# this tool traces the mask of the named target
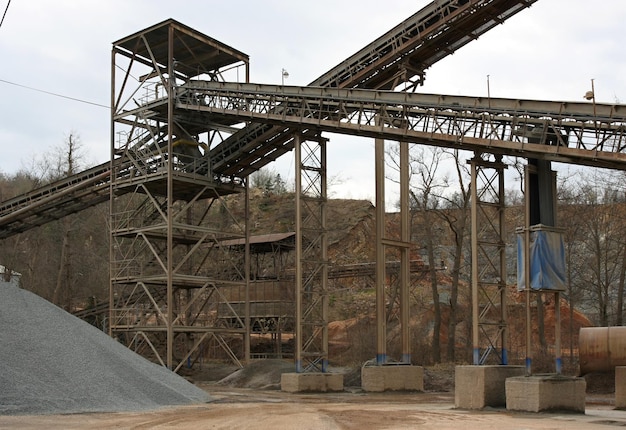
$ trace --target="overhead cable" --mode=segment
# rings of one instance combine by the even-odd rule
[[[20,84],[12,82],[2,79],[0,79],[0,82],[20,87],[39,92],[71,100],[79,102],[109,109],[109,106],[98,103],[80,99],[74,97],[66,96],[61,94],[55,93],[48,91],[35,88]]]
[[[6,7],[1,20],[0,21],[0,27],[1,27],[5,19],[9,6],[11,2],[11,0],[8,0]]]

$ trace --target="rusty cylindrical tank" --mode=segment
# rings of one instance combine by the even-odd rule
[[[606,372],[613,371],[616,366],[626,366],[626,327],[620,326],[613,327],[584,327],[580,329],[579,338],[579,352],[580,376],[593,372]]]

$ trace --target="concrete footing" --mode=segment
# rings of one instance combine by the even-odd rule
[[[283,373],[281,376],[281,390],[287,392],[295,393],[300,392],[334,392],[343,391],[343,374],[337,373]]]
[[[424,387],[423,380],[423,367],[419,366],[403,365],[384,365],[382,366],[366,366],[362,368],[361,377],[362,389],[367,392],[400,391],[423,391]]]
[[[615,407],[618,409],[626,409],[626,366],[615,366]]]
[[[523,366],[493,365],[466,365],[464,366],[456,366],[455,371],[455,407],[465,409],[482,409],[486,407],[502,407],[506,406],[505,382],[507,378],[524,375],[525,370]]]
[[[533,375],[510,378],[506,379],[506,406],[507,410],[534,412],[558,410],[585,413],[585,401],[586,383],[583,377],[569,377],[558,375]]]

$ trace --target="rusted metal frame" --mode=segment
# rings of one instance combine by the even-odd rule
[[[161,321],[167,325],[169,320],[167,315],[163,314],[157,302],[153,296],[149,288],[142,281],[137,283],[144,291],[146,296],[152,305],[153,309],[161,320]]]
[[[473,365],[484,364],[491,351],[496,351],[501,364],[507,364],[508,360],[506,347],[506,290],[503,286],[506,281],[506,266],[504,260],[504,191],[503,164],[498,160],[492,163],[483,159],[480,154],[476,154],[471,161],[472,203],[471,209],[472,251],[472,311]],[[497,310],[499,306],[501,315],[498,321],[492,322],[487,321],[493,310]],[[481,333],[488,341],[489,347],[481,353]],[[488,232],[497,241],[480,239]],[[487,327],[495,326],[499,329],[495,334]],[[486,168],[492,170],[493,174],[489,175],[485,172]],[[489,216],[494,210],[498,212],[496,217]],[[489,201],[482,200],[489,197]],[[487,221],[487,227],[483,224]],[[479,181],[481,185],[479,192]]]
[[[445,19],[451,20],[463,12],[462,6],[454,7],[454,13],[450,13],[452,1],[443,7],[437,4],[435,11],[426,11],[430,5],[420,11],[408,20],[405,21],[346,61],[354,64],[349,68],[345,68],[340,72],[345,76],[351,76],[347,82],[337,81],[337,86],[343,87],[352,86],[357,82],[366,82],[367,78],[371,78],[372,70],[379,70],[384,66],[389,67],[416,47],[421,45],[420,41],[428,38],[431,33],[439,33]],[[432,19],[432,15],[439,17],[434,25],[427,25]],[[409,30],[406,26],[411,21],[417,21],[409,25],[416,28]],[[402,30],[399,35],[389,36],[398,29]],[[404,46],[398,46],[398,40],[405,40]],[[408,31],[417,36],[407,38]],[[427,21],[426,16],[431,16]],[[326,86],[322,81],[321,85]],[[315,84],[320,84],[316,80]]]
[[[121,98],[124,92],[125,85],[134,61],[136,61],[154,70],[158,75],[159,79],[164,87],[167,88],[167,84],[165,78],[163,77],[161,69],[153,55],[148,42],[143,34],[140,38],[144,44],[150,56],[150,61],[143,60],[141,57],[137,56],[136,51],[129,54],[118,48],[117,52],[130,58],[131,61],[126,72],[126,78],[123,87],[119,89],[118,99],[115,105],[117,109],[115,112],[121,112],[121,109],[129,103],[134,98],[132,97],[143,88],[146,81],[142,81],[141,84],[136,87],[123,103],[121,103]],[[113,115],[116,119],[120,116],[129,116],[125,113],[123,114],[119,114]]]
[[[87,185],[97,183],[109,177],[109,173],[105,172],[97,176],[82,183],[77,183],[77,184],[66,188],[62,191],[60,191],[51,194],[46,197],[42,198],[35,202],[21,208],[13,211],[4,216],[0,217],[0,225],[8,224],[22,217],[26,214],[49,203],[56,201],[61,197],[68,196],[77,191],[84,189],[86,183]]]
[[[251,332],[252,334],[251,315],[251,258],[250,239],[251,233],[250,224],[248,221],[250,214],[250,182],[248,177],[245,178],[244,207],[244,218],[246,219],[245,228],[244,263],[244,269],[245,285],[244,298],[245,302],[244,307],[244,325],[245,331],[244,340],[244,360],[248,363],[251,358]]]
[[[228,215],[230,220],[233,222],[239,233],[232,233],[237,234],[241,236],[241,237],[245,237],[245,226],[242,226],[240,220],[232,212],[221,195],[219,195],[213,200],[219,202],[226,211],[227,215]]]
[[[530,255],[529,251],[530,243],[530,200],[528,194],[530,187],[530,173],[536,173],[536,169],[527,163],[524,170],[524,189],[526,194],[524,208],[524,263],[524,278],[526,282],[524,294],[525,298],[526,344],[525,353],[525,371],[527,376],[532,375],[532,362],[533,358],[532,341],[532,324],[531,301],[530,274],[531,270],[530,265]]]
[[[236,318],[237,321],[241,328],[245,328],[245,322],[233,307],[226,297],[221,291],[221,290],[216,283],[211,283],[210,286],[211,291],[217,294],[217,298],[222,301],[219,303],[224,303]]]
[[[232,259],[227,259],[224,263],[228,264],[230,269],[234,270],[238,277],[238,280],[228,281],[222,280],[221,282],[225,284],[240,284],[241,282],[245,282],[245,269],[243,274],[242,269],[238,263]],[[217,240],[213,241],[209,250],[207,253],[207,259],[212,250],[218,250],[222,252],[222,255],[226,255],[227,253],[223,251],[222,247]]]
[[[187,316],[191,308],[196,302],[204,293],[207,289],[207,287],[210,283],[206,282],[200,289],[196,289],[191,297],[187,300],[186,304],[180,311],[173,322],[174,325],[181,322],[179,321],[183,315]],[[186,326],[193,326],[193,322],[198,318],[202,308],[206,305],[206,301],[194,317],[192,321],[191,317],[187,322]]]
[[[116,53],[126,56],[128,59],[128,56],[120,50],[119,50],[117,46],[113,46],[112,53],[112,68],[111,73],[112,81],[111,90],[112,88],[111,101],[111,109],[112,115],[118,114],[121,110],[120,106],[121,98],[124,93],[130,74],[130,70],[132,69],[134,61],[134,56],[130,56],[130,61],[126,68],[121,70],[125,72],[123,81],[118,91],[118,96],[119,97],[115,98],[115,88],[114,83],[115,69],[117,65],[116,58]]]
[[[504,358],[500,350],[501,349],[497,343],[494,343],[494,339],[500,339],[504,334],[504,329],[500,327],[495,324],[497,328],[495,333],[490,332],[487,324],[482,324],[480,329],[482,334],[481,338],[484,339],[487,345],[480,357],[480,363],[484,363],[492,352],[496,353],[501,363]]]
[[[130,348],[131,344],[135,341],[137,337],[139,337],[143,338],[150,348],[159,362],[162,366],[166,366],[163,360],[154,345],[150,340],[148,336],[142,331],[140,331],[135,333],[128,346]]]
[[[188,250],[186,254],[183,256],[174,269],[174,273],[178,273],[178,272],[182,267],[193,255],[202,245],[206,244],[206,240],[210,234],[205,232],[201,237],[198,238],[192,248]]]
[[[356,108],[361,105],[374,106],[381,104],[392,106],[407,106],[429,110],[436,110],[445,115],[445,111],[472,112],[477,115],[487,113],[493,116],[523,118],[540,123],[547,119],[553,121],[561,120],[566,124],[591,122],[595,119],[598,123],[620,125],[626,122],[626,105],[604,104],[596,104],[597,114],[588,103],[578,102],[548,101],[521,99],[490,98],[421,93],[417,94],[380,90],[323,88],[312,87],[285,86],[266,84],[252,84],[198,81],[194,81],[181,85],[182,90],[194,91],[212,100],[237,100],[234,105],[253,107],[256,100],[273,101],[271,106],[276,107],[278,112],[289,106],[286,102],[292,102],[299,106],[302,99],[307,99],[316,110],[324,110],[324,106],[332,108],[342,101]],[[209,104],[219,109],[229,107],[222,104]],[[595,127],[590,124],[586,127],[595,132]]]
[[[173,370],[174,372],[178,372],[182,367],[185,363],[204,341],[205,339],[211,335],[209,332],[205,332],[207,333],[203,333],[201,337],[195,341],[192,347],[188,349],[188,350],[187,354],[185,354],[179,363]]]
[[[492,288],[488,291],[485,287],[479,291],[479,296],[485,299],[487,302],[481,301],[483,305],[482,309],[479,314],[479,321],[486,322],[488,317],[493,309],[497,309],[501,305],[500,301],[501,297],[501,291],[498,290],[494,291],[490,291],[496,288]],[[496,283],[489,283],[483,281],[482,285],[492,287],[497,285]],[[484,274],[484,271],[481,272]]]
[[[327,255],[327,244],[325,219],[326,179],[326,140],[318,137],[309,145],[301,135],[295,134],[296,158],[296,328],[296,372],[320,371],[326,372],[328,364],[328,338]]]
[[[228,344],[223,338],[222,336],[217,333],[213,332],[215,333],[212,333],[213,337],[224,352],[226,352],[233,362],[235,364],[240,368],[243,368],[243,365],[236,355],[232,350]]]
[[[385,149],[384,140],[376,137],[375,142],[375,206],[376,210],[375,227],[375,256],[376,266],[375,265],[376,294],[376,364],[380,366],[387,363],[387,328],[385,310],[386,257],[384,241],[385,237],[385,169],[384,165]]]
[[[207,282],[199,289],[195,289],[194,293],[190,296],[189,296],[185,306],[180,310],[176,318],[173,322],[174,325],[181,322],[181,317],[184,316],[187,318],[186,324],[180,324],[176,327],[193,327],[208,302],[210,295],[203,294],[207,291],[209,285],[214,286],[213,282]],[[196,304],[201,297],[205,298],[204,302],[198,307],[198,311],[192,316],[190,312],[192,306]]]
[[[179,221],[180,217],[187,214],[187,211],[193,207],[202,197],[204,192],[209,189],[215,189],[215,187],[211,187],[207,185],[205,185],[197,191],[196,194],[183,205],[173,219],[175,222]]]
[[[303,284],[302,280],[303,274],[303,256],[302,247],[303,243],[301,231],[302,227],[302,217],[301,196],[302,180],[301,173],[302,169],[301,160],[301,136],[297,133],[294,137],[295,161],[295,224],[296,235],[295,264],[295,286],[296,316],[295,335],[296,339],[295,352],[295,362],[296,372],[300,373],[304,371],[303,337],[304,335],[303,304]]]
[[[144,239],[145,244],[147,245],[149,249],[152,253],[156,260],[159,264],[165,273],[167,273],[168,268],[167,266],[167,262],[164,262],[161,257],[159,252],[155,249],[153,245],[150,241],[145,235],[144,233],[139,233],[138,236]]]
[[[174,282],[173,277],[174,255],[173,229],[174,201],[174,169],[173,160],[170,156],[166,162],[167,172],[167,220],[166,269],[165,274],[167,278],[167,296],[166,343],[167,357],[166,364],[169,369],[173,369],[174,341],[173,321],[174,317]],[[167,72],[169,80],[165,80],[159,70],[157,70],[161,81],[166,87],[167,95],[167,124],[170,125],[174,123],[174,95],[175,91],[174,68],[174,59],[173,28],[169,26],[167,41],[168,45]],[[168,126],[167,149],[167,154],[173,154],[173,131],[171,126]],[[147,48],[152,60],[153,64],[158,67],[158,65],[152,54],[147,42],[145,41]]]
[[[163,211],[162,204],[158,200],[146,186],[145,183],[142,183],[138,186],[143,189],[145,193],[146,197],[152,204],[154,208],[154,213],[158,213],[162,220],[162,221],[167,222],[168,218],[167,213]],[[167,202],[163,202],[164,205]]]
[[[130,304],[131,304],[131,300],[134,300],[133,304],[137,304],[136,303],[143,298],[140,296],[135,298],[135,295],[139,288],[139,284],[135,283],[132,286],[132,291],[126,295],[123,295],[117,299],[122,301],[121,305],[114,304],[111,308],[113,310],[119,312],[120,305],[123,308],[129,308]],[[111,319],[110,327],[114,326],[113,322],[117,320],[118,318]],[[128,284],[122,284],[123,286],[128,287]],[[116,284],[119,290],[120,284]],[[114,313],[113,316],[117,317],[118,315]],[[121,288],[124,290],[127,288]]]
[[[170,24],[175,28],[174,38],[179,41],[181,45],[183,45],[186,50],[193,58],[195,60],[200,64],[202,64],[202,60],[204,60],[211,57],[215,57],[217,55],[216,51],[209,55],[205,55],[202,59],[196,55],[194,50],[187,44],[183,38],[177,35],[176,31],[186,34],[188,36],[192,37],[197,40],[198,40],[194,34],[190,32],[186,31],[182,28],[174,24]],[[203,70],[203,72],[209,74],[210,70]],[[197,71],[200,76],[199,69],[198,71]],[[222,47],[218,48],[222,50]]]
[[[208,291],[210,292],[204,296],[204,300],[198,309],[199,309],[195,316],[190,320],[189,326],[193,327],[197,324],[196,323],[202,312],[202,310],[206,308],[208,303],[212,296],[212,292]],[[206,291],[206,286],[211,283],[207,283],[205,286],[201,287]]]
[[[294,121],[300,124],[307,123],[318,125],[325,126],[324,121],[322,120],[315,120],[316,122],[314,124],[313,120],[309,120],[305,118],[298,117],[297,121],[294,117]],[[548,148],[548,152],[553,154],[560,153],[566,153],[566,149],[554,147],[551,148],[544,145],[544,150]],[[286,122],[287,118],[281,115],[279,120],[282,122]],[[340,126],[344,128],[348,128],[349,124],[340,123]],[[245,115],[249,116],[254,117],[254,113],[249,112]],[[273,118],[270,116],[265,116],[264,119],[270,120]],[[499,132],[498,138],[503,135],[503,132]],[[391,132],[392,130],[389,126],[387,132]],[[358,129],[364,130],[362,125]],[[500,122],[499,127],[501,127],[504,125]],[[464,138],[464,142],[467,143],[467,138]],[[336,122],[331,126],[336,127]],[[227,114],[229,113],[223,112],[219,112],[222,113]],[[397,130],[395,130],[397,134]]]

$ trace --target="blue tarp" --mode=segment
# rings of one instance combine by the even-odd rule
[[[553,231],[539,229],[530,231],[530,273],[531,281],[530,285],[532,290],[550,290],[561,291],[566,289],[566,277],[565,248],[562,233]],[[524,264],[524,232],[517,235],[517,286],[519,292],[526,288]]]

